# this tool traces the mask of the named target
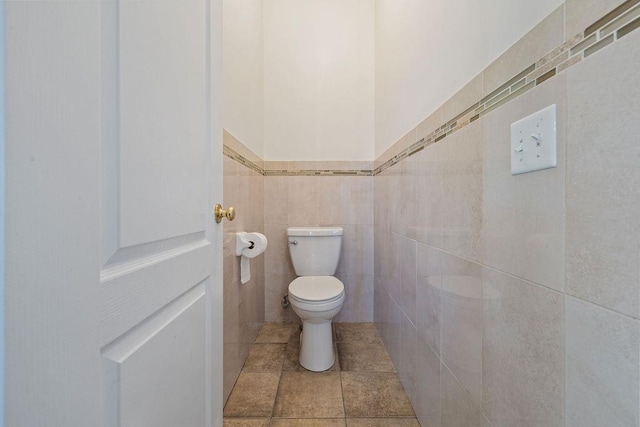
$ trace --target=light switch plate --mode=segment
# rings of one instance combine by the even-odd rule
[[[511,124],[511,174],[515,175],[545,169],[557,167],[556,126],[556,105],[555,104]]]

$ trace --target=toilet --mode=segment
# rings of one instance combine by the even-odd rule
[[[318,372],[327,370],[334,365],[334,355],[331,322],[334,316],[340,311],[345,299],[344,284],[332,274],[336,272],[340,257],[343,231],[342,227],[289,227],[287,231],[289,251],[297,277],[288,285],[288,295],[291,306],[303,323],[299,360],[301,365],[308,370]]]

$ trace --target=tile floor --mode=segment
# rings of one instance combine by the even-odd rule
[[[330,370],[321,373],[309,372],[298,364],[299,340],[299,324],[266,323],[261,329],[235,385],[224,408],[224,427],[388,427],[420,427],[417,419],[374,325],[370,323],[334,323],[334,335],[336,362]]]

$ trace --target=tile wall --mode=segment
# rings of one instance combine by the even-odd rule
[[[224,381],[223,388],[225,401],[229,396],[257,334],[265,319],[264,279],[264,255],[251,259],[251,280],[243,285],[240,281],[240,258],[235,255],[235,233],[239,231],[255,231],[264,233],[263,213],[264,201],[263,175],[252,168],[228,156],[223,156],[223,173],[224,207],[232,206],[236,208],[237,214],[234,221],[224,221],[223,254],[224,311],[223,315],[224,329]],[[224,137],[225,153],[231,148],[234,153],[242,153],[242,159],[251,159],[251,165],[261,166],[260,160],[229,134],[225,132]]]
[[[640,1],[568,1],[375,162],[374,207],[374,320],[423,426],[638,426],[640,422],[640,118],[640,31],[631,31],[639,25]],[[557,104],[558,168],[515,176],[510,173],[510,123],[552,104]],[[618,6],[617,12],[587,28]],[[601,42],[614,33],[615,42]],[[490,99],[503,97],[497,106]]]
[[[291,281],[296,277],[288,253],[286,230],[288,226],[340,226],[344,228],[343,245],[337,276],[345,283],[346,301],[336,320],[342,322],[373,322],[373,162],[264,162],[229,133],[224,133],[224,205],[236,207],[237,215],[233,222],[224,221],[224,363],[225,367],[224,390],[226,400],[239,374],[259,327],[264,321],[277,322],[300,321],[291,308],[282,308],[281,302]],[[266,235],[269,243],[265,254],[251,260],[251,282],[240,284],[239,258],[235,256],[235,235],[236,231],[258,231]]]
[[[269,248],[265,257],[266,321],[299,321],[292,308],[282,309],[280,302],[286,294],[289,283],[296,277],[288,252],[287,227],[296,226],[341,226],[344,230],[342,252],[336,276],[344,283],[346,296],[344,306],[335,320],[341,322],[373,322],[373,189],[372,162],[266,162],[265,190],[265,233],[269,240]]]

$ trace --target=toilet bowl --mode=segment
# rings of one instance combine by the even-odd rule
[[[335,362],[331,324],[332,319],[341,309],[345,299],[344,284],[333,275],[337,268],[341,247],[342,227],[294,227],[288,229],[288,235],[291,258],[298,277],[289,284],[288,291],[290,304],[294,311],[301,319],[303,324],[299,359],[300,365],[311,371],[319,372],[330,369]]]
[[[295,279],[289,286],[289,300],[294,311],[301,319],[303,323],[299,360],[301,365],[310,371],[324,371],[332,367],[335,362],[334,355],[331,322],[333,318],[341,309],[345,299],[344,286],[341,281],[332,276],[305,276]]]

